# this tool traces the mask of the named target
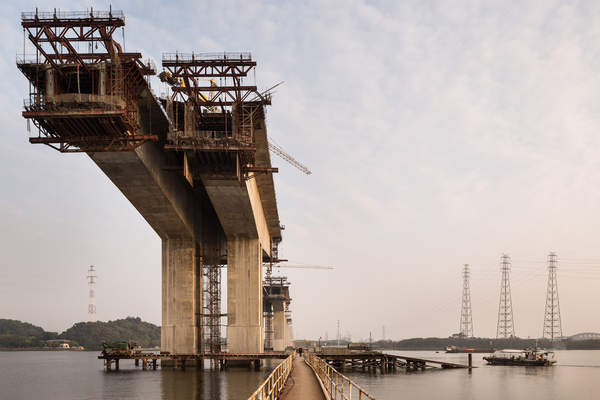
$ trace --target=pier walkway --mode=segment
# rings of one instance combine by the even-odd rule
[[[293,368],[282,393],[281,398],[283,400],[302,400],[306,399],[317,400],[326,400],[317,378],[312,370],[306,363],[302,357],[297,357],[294,361]]]

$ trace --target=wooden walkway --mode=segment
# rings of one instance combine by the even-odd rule
[[[316,376],[311,368],[307,365],[302,357],[297,357],[294,361],[294,366],[281,396],[281,400],[326,400]]]

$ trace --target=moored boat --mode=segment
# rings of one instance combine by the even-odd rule
[[[551,366],[557,362],[554,352],[535,349],[528,349],[524,350],[504,350],[498,351],[491,355],[483,358],[486,361],[491,365],[527,366]]]

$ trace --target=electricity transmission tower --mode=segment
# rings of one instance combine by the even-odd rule
[[[560,311],[557,281],[557,270],[558,266],[556,253],[550,252],[548,256],[548,283],[546,300],[544,321],[543,334],[543,338],[546,338],[552,341],[560,339],[562,336],[562,329]]]
[[[460,329],[461,336],[466,337],[473,337],[473,324],[472,317],[471,300],[470,291],[469,276],[470,278],[469,264],[464,264],[463,273],[463,282],[462,303]]]
[[[96,316],[95,295],[94,290],[95,280],[97,277],[95,273],[95,268],[92,264],[88,270],[88,276],[87,276],[89,288],[89,294],[88,317],[88,322],[96,322]]]
[[[509,338],[515,336],[514,329],[513,313],[509,275],[511,265],[510,258],[507,254],[503,254],[501,258],[501,270],[502,274],[498,317],[497,328],[497,338]]]

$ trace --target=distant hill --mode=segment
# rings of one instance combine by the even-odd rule
[[[127,318],[113,321],[103,322],[80,322],[75,324],[64,332],[59,335],[59,339],[66,339],[75,341],[89,350],[94,349],[98,350],[102,348],[102,342],[125,341],[133,341],[144,347],[149,347],[160,346],[161,330],[159,326],[143,321],[140,318],[128,317]]]
[[[54,332],[46,332],[43,328],[27,323],[16,320],[6,319],[0,319],[0,348],[33,348],[46,346],[46,341],[52,339],[61,339],[73,341],[83,346],[88,350],[100,350],[104,341],[110,342],[115,341],[133,341],[144,347],[160,346],[160,327],[150,323],[142,321],[139,317],[126,317],[128,318],[105,322],[79,322],[59,335]]]
[[[428,338],[415,338],[396,341],[389,340],[373,342],[372,347],[376,349],[389,350],[435,350],[440,351],[451,345],[459,347],[487,348],[504,349],[522,349],[537,346],[541,348],[566,349],[600,349],[600,340],[586,340],[580,341],[564,340],[553,342],[542,339],[528,339],[515,337],[507,339],[487,338],[463,338],[457,337],[441,338],[432,337]]]
[[[534,346],[537,340],[533,339],[513,338],[507,339],[485,338],[468,338],[452,337],[444,338],[430,337],[428,338],[414,338],[397,341],[378,341],[373,343],[373,347],[383,349],[406,350],[445,350],[446,346],[468,347],[505,349],[508,348],[519,349]],[[547,343],[541,341],[537,342],[541,346],[545,346]]]
[[[28,323],[10,319],[0,319],[0,347],[41,347],[46,344],[46,340],[57,338],[57,333],[53,332],[47,332],[42,328]]]

